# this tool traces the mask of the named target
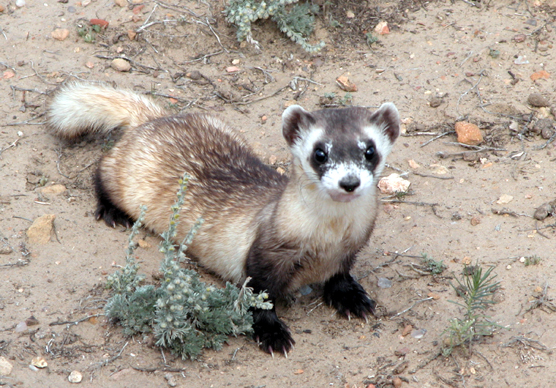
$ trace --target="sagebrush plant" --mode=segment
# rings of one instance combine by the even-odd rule
[[[269,18],[275,22],[280,30],[293,41],[298,44],[306,51],[312,53],[320,51],[324,46],[324,41],[314,45],[309,44],[307,40],[314,30],[315,16],[319,10],[319,6],[308,2],[301,4],[297,4],[291,7],[286,6],[299,2],[299,0],[230,0],[224,12],[228,22],[235,25],[237,29],[237,37],[238,41],[246,41],[258,47],[258,42],[253,39],[251,25],[258,20],[263,20]]]
[[[426,253],[422,253],[421,255],[423,264],[430,273],[434,275],[438,275],[442,273],[446,268],[446,266],[441,259],[439,262],[430,257]]]
[[[219,350],[231,334],[235,336],[250,333],[253,322],[251,308],[271,309],[273,304],[265,300],[269,297],[266,293],[255,294],[244,284],[241,289],[227,282],[224,289],[203,283],[195,271],[182,268],[181,264],[187,259],[184,253],[197,231],[201,226],[202,220],[198,221],[183,241],[178,246],[172,242],[176,236],[180,209],[183,204],[188,177],[181,179],[176,202],[173,206],[169,229],[161,235],[163,239],[160,245],[160,250],[164,255],[160,268],[162,275],[161,286],[142,285],[146,277],[138,273],[139,267],[133,255],[136,246],[133,240],[137,234],[147,209],[142,206],[141,215],[131,230],[126,256],[126,265],[120,270],[108,277],[107,286],[114,293],[105,306],[106,316],[121,325],[125,335],[134,335],[140,333],[153,333],[157,345],[168,349],[183,358],[197,359],[205,347]]]
[[[474,339],[483,336],[489,336],[493,334],[495,329],[501,327],[495,323],[488,320],[490,319],[483,313],[487,308],[496,302],[492,298],[500,286],[500,282],[494,282],[497,275],[492,273],[494,267],[490,267],[485,271],[479,265],[475,265],[470,272],[467,266],[464,268],[462,279],[456,278],[457,286],[451,284],[457,294],[463,299],[463,302],[449,301],[464,308],[464,313],[462,318],[454,318],[450,320],[450,326],[443,332],[448,336],[443,351],[444,355],[449,355],[455,347],[466,345],[470,345]]]

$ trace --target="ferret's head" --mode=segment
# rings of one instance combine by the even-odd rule
[[[329,109],[309,112],[296,105],[288,107],[283,114],[283,134],[294,157],[294,162],[300,165],[310,182],[316,186],[320,192],[339,202],[348,202],[372,192],[384,167],[386,158],[399,134],[400,126],[399,114],[394,104],[385,102],[375,113],[363,108]]]

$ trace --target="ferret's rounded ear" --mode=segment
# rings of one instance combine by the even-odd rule
[[[315,123],[314,117],[307,111],[298,105],[292,105],[285,110],[282,115],[282,130],[284,138],[289,146],[293,145],[297,139],[301,137],[301,132],[309,129],[310,125]]]
[[[368,120],[378,126],[384,134],[386,134],[391,144],[393,144],[398,137],[400,133],[400,118],[399,113],[396,107],[393,103],[383,103],[377,111],[374,112]]]

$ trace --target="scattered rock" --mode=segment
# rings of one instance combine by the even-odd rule
[[[504,194],[500,196],[500,198],[495,202],[498,204],[506,204],[512,201],[513,200],[513,196],[506,194]]]
[[[533,93],[528,97],[527,101],[531,106],[536,107],[546,107],[550,106],[548,99],[541,94],[539,93]]]
[[[542,221],[543,220],[549,216],[553,216],[555,214],[556,210],[556,200],[552,200],[554,201],[544,203],[535,210],[533,217],[538,220]]]
[[[114,3],[119,6],[122,7],[122,8],[127,6],[128,5],[127,0],[114,0]]]
[[[21,8],[25,6],[26,5],[26,1],[24,0],[16,0],[15,5],[16,3],[16,7]]]
[[[541,137],[544,139],[549,139],[554,135],[554,131],[551,126],[547,128],[543,128],[541,131]]]
[[[126,60],[122,58],[117,58],[112,61],[111,66],[114,69],[120,72],[126,72],[130,71],[131,67],[131,64]]]
[[[483,142],[483,137],[481,132],[478,126],[474,124],[461,121],[463,122],[456,122],[455,126],[455,130],[457,135],[457,141],[464,144],[471,145],[477,145]]]
[[[97,25],[101,27],[102,28],[106,28],[109,26],[109,22],[105,20],[101,19],[91,19],[90,21],[90,25]]]
[[[141,240],[138,240],[138,246],[143,249],[148,249],[148,248],[152,247],[152,245],[143,239],[139,239]]]
[[[405,357],[410,351],[411,350],[407,347],[404,347],[400,349],[394,351],[394,354],[398,357]]]
[[[171,387],[175,387],[177,386],[177,382],[175,376],[170,373],[166,373],[164,376],[164,377],[167,381],[168,385]]]
[[[411,159],[407,161],[409,162],[408,163],[410,167],[410,168],[415,169],[417,169],[421,167],[419,164],[412,159]]]
[[[382,194],[393,195],[393,194],[407,192],[410,185],[410,181],[406,180],[396,173],[393,173],[388,176],[383,178],[379,180],[378,186]]]
[[[402,336],[404,337],[408,335],[412,332],[413,328],[413,326],[409,324],[406,324],[402,332]]]
[[[17,333],[21,333],[27,331],[28,327],[25,321],[22,321],[17,324],[14,330]]]
[[[378,279],[377,284],[379,288],[388,288],[392,287],[392,281],[386,278],[382,277],[381,277],[379,278]]]
[[[357,86],[352,82],[351,82],[346,74],[339,76],[336,80],[336,82],[341,89],[347,92],[356,92],[357,90]]]
[[[0,6],[0,13],[1,13],[5,11],[5,7],[1,5]]]
[[[476,225],[480,224],[481,220],[480,217],[476,216],[475,216],[471,218],[470,222],[472,226],[476,226]]]
[[[47,244],[50,240],[51,235],[53,230],[53,223],[56,216],[53,214],[46,214],[36,219],[31,226],[27,231],[27,236],[30,244]]]
[[[81,373],[79,371],[75,370],[73,371],[72,371],[68,377],[68,381],[71,383],[79,383],[81,382],[83,377]]]
[[[199,80],[203,78],[202,74],[197,70],[193,70],[193,71],[186,73],[186,77],[187,77],[193,80]]]
[[[516,34],[513,39],[516,43],[520,43],[525,41],[526,39],[526,35],[524,34]]]
[[[47,367],[48,365],[48,364],[44,357],[40,356],[36,357],[34,357],[31,362],[31,365],[37,368],[38,368],[42,369]]]
[[[47,195],[56,195],[64,193],[67,189],[64,185],[60,184],[54,184],[52,185],[43,187],[40,190],[41,193]]]
[[[532,129],[532,132],[536,134],[541,134],[544,129],[552,129],[553,122],[554,121],[548,118],[543,118],[545,119],[540,119],[536,121]]]
[[[13,369],[13,367],[11,363],[4,357],[0,357],[0,376],[6,376],[10,375]]]
[[[57,29],[53,31],[52,31],[51,35],[53,39],[55,39],[59,41],[63,41],[64,40],[68,37],[70,32],[69,31],[68,29]]]
[[[464,161],[471,162],[475,162],[479,159],[479,155],[477,152],[465,151],[467,152],[463,152],[462,157]]]
[[[9,254],[13,252],[13,250],[10,246],[4,245],[5,246],[0,246],[0,254]]]
[[[535,81],[542,78],[543,79],[547,79],[550,77],[549,73],[544,70],[542,70],[532,74],[530,77],[532,81]]]
[[[423,338],[427,331],[425,330],[427,329],[416,329],[411,332],[411,336],[416,339],[420,339]]]
[[[238,72],[242,70],[239,67],[235,66],[228,66],[230,67],[226,67],[226,72],[231,73]]]
[[[402,382],[401,378],[397,377],[394,377],[392,381],[393,386],[396,388],[400,388],[402,386]]]
[[[518,58],[516,58],[514,62],[516,65],[520,65],[529,64],[529,62],[526,58],[526,56],[518,56]]]
[[[389,30],[388,23],[385,21],[381,21],[375,26],[374,30],[377,34],[382,35],[388,34],[390,32]]]
[[[429,102],[430,107],[435,108],[436,108],[442,104],[442,98],[437,96],[435,96],[431,98]]]
[[[136,32],[132,30],[128,30],[127,33],[129,39],[131,40],[135,40],[135,39],[137,35],[137,33]]]

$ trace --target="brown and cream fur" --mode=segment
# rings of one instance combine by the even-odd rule
[[[176,240],[180,242],[200,216],[205,221],[187,251],[204,266],[227,280],[240,284],[248,276],[253,278],[249,284],[257,291],[267,290],[272,298],[280,297],[306,284],[325,282],[325,300],[343,314],[364,317],[372,311],[374,304],[362,288],[349,274],[356,255],[369,239],[377,212],[375,185],[391,147],[399,132],[399,117],[393,105],[385,105],[373,114],[364,108],[308,112],[297,106],[288,108],[283,116],[283,134],[293,154],[292,170],[289,179],[262,163],[235,131],[219,119],[207,114],[170,115],[147,97],[107,86],[76,83],[63,87],[54,97],[49,109],[48,128],[58,137],[72,139],[86,133],[106,133],[117,127],[123,128],[122,137],[101,160],[95,180],[98,200],[97,216],[113,227],[118,223],[128,225],[139,216],[141,204],[148,206],[144,225],[156,233],[166,231],[179,184],[178,179],[186,172],[190,177]],[[255,310],[254,329],[264,351],[289,351],[294,342],[285,324],[271,311]],[[359,152],[366,156],[350,156]]]

